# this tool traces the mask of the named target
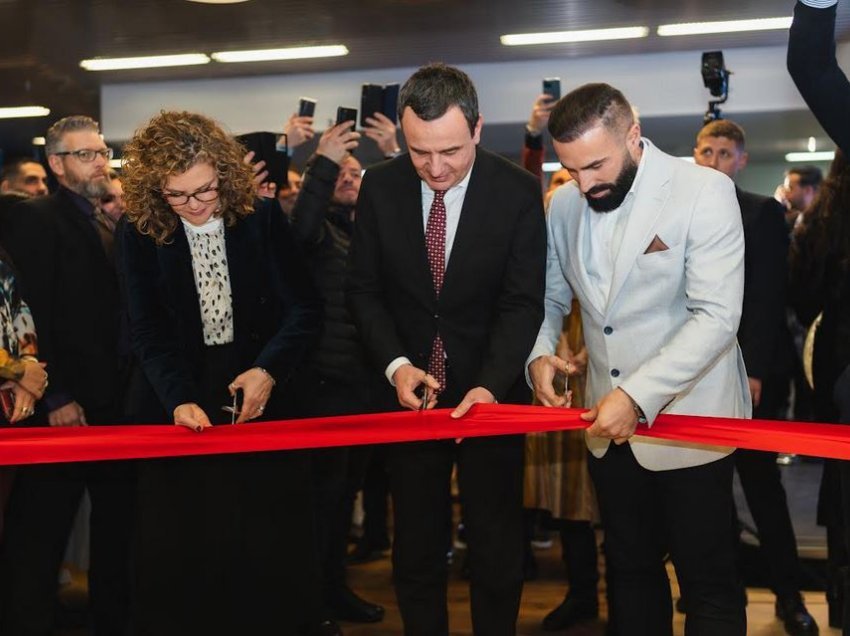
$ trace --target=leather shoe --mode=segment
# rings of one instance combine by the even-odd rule
[[[544,631],[560,631],[568,628],[581,621],[594,619],[598,618],[599,612],[598,599],[587,599],[573,598],[568,595],[562,603],[543,618],[542,627]]]
[[[328,619],[307,627],[299,633],[303,636],[343,636],[343,633],[339,625],[333,620]]]
[[[802,600],[799,596],[777,598],[775,608],[777,617],[783,621],[786,633],[792,636],[814,636],[818,634],[819,630],[816,622],[806,608]]]
[[[338,620],[360,623],[372,623],[379,622],[384,618],[385,610],[383,606],[369,602],[359,596],[347,586],[337,590],[329,604],[332,614]]]

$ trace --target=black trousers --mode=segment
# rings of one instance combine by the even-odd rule
[[[689,636],[744,636],[746,632],[744,598],[737,572],[733,523],[734,513],[732,491],[733,457],[727,457],[702,466],[666,471],[650,471],[638,465],[628,442],[618,446],[612,443],[603,458],[589,457],[589,468],[596,487],[605,534],[605,549],[611,620],[616,626],[616,636],[672,636],[672,600],[664,560],[669,554],[675,567],[679,584],[688,604],[685,632]]]
[[[777,597],[799,596],[801,574],[796,542],[787,502],[786,494],[776,460],[778,453],[747,450],[742,449],[735,452],[735,462],[747,503],[756,525],[762,552],[768,565],[768,574],[771,588]],[[764,419],[782,419],[787,403],[790,378],[772,378],[764,380],[761,403],[754,411],[754,417]]]
[[[10,499],[0,565],[0,598],[4,604],[0,616],[0,634],[7,636],[49,636],[53,630],[58,575],[72,525],[84,491],[88,490],[91,500],[89,585],[94,635],[99,636],[124,635],[129,621],[130,554],[135,482],[134,463],[117,462],[23,466],[19,468]]]
[[[521,435],[491,438],[466,439],[459,444],[452,441],[421,442],[396,445],[389,450],[388,463],[394,512],[393,577],[406,636],[443,636],[448,634],[447,589],[447,528],[451,525],[450,482],[453,465],[457,462],[463,517],[468,535],[472,624],[474,633],[484,636],[509,636],[514,635],[522,588],[522,487],[524,439]]]

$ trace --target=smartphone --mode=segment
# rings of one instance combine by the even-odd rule
[[[357,109],[339,106],[337,110],[336,126],[348,121],[357,121]]]
[[[555,102],[561,98],[561,89],[560,78],[553,77],[543,79],[543,93],[549,95]]]
[[[360,123],[361,127],[367,127],[366,119],[373,117],[376,112],[383,112],[383,96],[384,88],[380,85],[368,83],[363,83],[361,89],[360,116]]]
[[[0,406],[2,409],[3,414],[7,422],[10,421],[14,411],[14,393],[12,389],[4,389],[0,391]]]
[[[278,188],[286,185],[288,177],[289,158],[286,152],[277,151],[277,142],[278,134],[270,132],[254,132],[237,136],[237,140],[249,151],[254,151],[254,162],[265,161],[264,170],[269,172],[264,182],[274,182]]]
[[[400,87],[401,86],[397,83],[385,85],[383,91],[383,100],[382,111],[384,115],[394,123],[397,123],[398,119],[398,98]]]
[[[307,97],[301,97],[299,100],[298,112],[298,116],[313,117],[315,112],[316,103],[317,103],[315,99]]]

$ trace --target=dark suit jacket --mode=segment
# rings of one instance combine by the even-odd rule
[[[45,402],[64,394],[82,405],[91,423],[93,418],[113,418],[120,403],[117,375],[118,356],[117,351],[119,309],[119,296],[114,265],[107,257],[98,235],[91,222],[75,204],[66,190],[60,189],[56,194],[29,199],[13,207],[3,221],[4,245],[10,253],[19,273],[22,295],[28,302],[34,318],[39,341],[39,358],[48,363],[49,381]]]
[[[320,324],[321,310],[311,279],[276,201],[259,205],[255,213],[224,229],[233,307],[234,341],[243,369],[259,366],[267,370],[277,381],[276,395],[285,390],[283,385],[314,341]],[[180,404],[201,401],[203,393],[200,387],[204,358],[203,329],[189,245],[181,222],[168,243],[158,247],[150,237],[141,235],[132,225],[125,223],[118,230],[120,266],[126,286],[132,348],[167,414]]]
[[[831,138],[846,154],[850,156],[850,83],[838,65],[836,58],[835,31],[837,6],[826,9],[816,9],[798,2],[794,9],[794,19],[790,30],[787,63],[788,69],[799,91],[814,115]]]
[[[348,300],[356,324],[370,354],[381,371],[395,358],[406,355],[416,367],[426,369],[434,335],[440,330],[452,376],[462,392],[479,385],[489,389],[499,401],[529,401],[528,389],[524,384],[524,366],[542,322],[546,249],[545,225],[539,183],[532,175],[502,158],[479,148],[468,186],[457,231],[439,300],[435,294],[426,252],[421,197],[421,183],[407,154],[369,169],[364,177],[357,206],[357,218],[350,256]]]
[[[735,189],[742,214],[745,243],[745,277],[742,315],[738,332],[738,337],[749,376],[763,380],[767,377],[787,375],[790,371],[792,355],[792,344],[786,321],[787,264],[789,240],[784,220],[784,208],[774,199]]]

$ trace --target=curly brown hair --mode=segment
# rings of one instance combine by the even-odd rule
[[[162,190],[169,176],[181,174],[200,162],[214,166],[219,182],[220,209],[215,214],[222,217],[229,226],[253,212],[256,193],[251,167],[243,163],[245,149],[213,120],[199,113],[162,111],[134,134],[123,150],[122,182],[128,219],[140,233],[152,237],[159,246],[166,243],[178,225],[179,218],[163,197]]]

